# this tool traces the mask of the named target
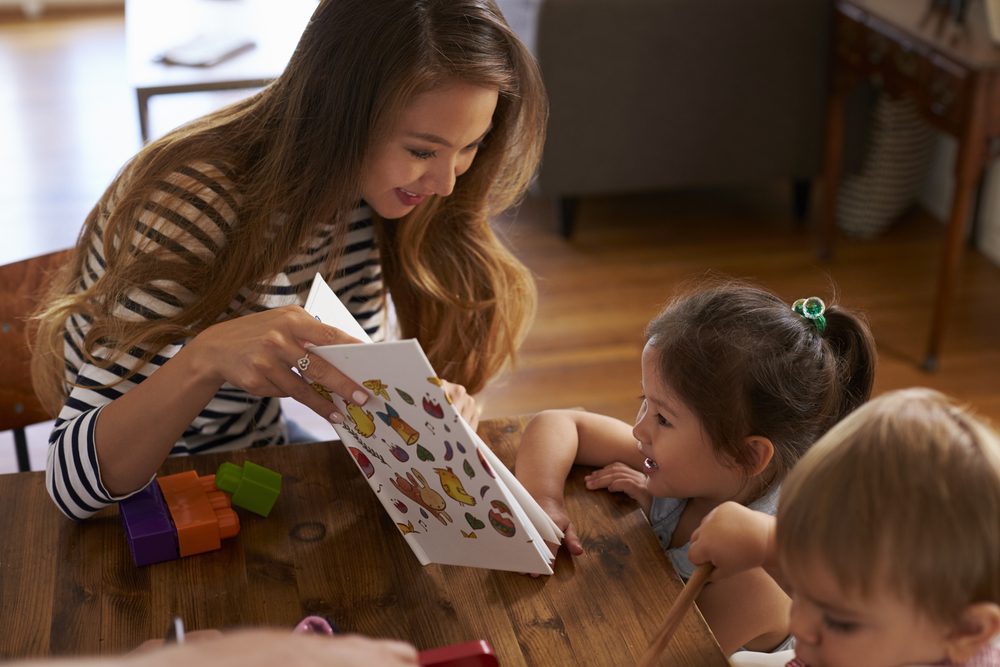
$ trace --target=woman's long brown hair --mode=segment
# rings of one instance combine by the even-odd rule
[[[439,374],[475,392],[512,359],[534,313],[535,289],[531,275],[492,232],[489,219],[519,202],[538,164],[544,140],[547,101],[537,64],[508,26],[492,0],[322,0],[281,77],[247,99],[189,123],[145,147],[122,170],[86,219],[74,256],[60,274],[34,320],[33,379],[44,404],[55,413],[65,398],[63,335],[67,317],[76,312],[92,321],[83,353],[105,365],[128,350],[143,350],[147,359],[166,344],[189,338],[219,320],[237,293],[280,272],[320,223],[343,219],[360,202],[362,176],[372,147],[386,135],[413,96],[456,80],[500,89],[492,128],[469,171],[458,180],[452,196],[432,198],[401,220],[377,222],[385,281],[395,303],[404,335],[418,338]],[[235,183],[236,221],[217,254],[210,260],[181,263],[161,252],[137,227],[141,215],[165,176],[196,162],[216,164]],[[115,308],[130,290],[170,280],[194,295],[190,305],[171,317],[135,322],[115,317]],[[88,246],[101,243],[108,269],[89,290],[78,291]],[[111,359],[98,359],[94,353],[99,346],[111,349]],[[280,233],[274,234],[274,220],[281,217]]]

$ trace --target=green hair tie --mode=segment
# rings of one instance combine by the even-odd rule
[[[826,307],[824,302],[818,297],[810,297],[796,300],[792,306],[793,311],[813,323],[817,330],[821,333],[825,332],[826,324],[826,319],[824,315]]]

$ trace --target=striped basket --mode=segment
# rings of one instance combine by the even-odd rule
[[[934,131],[922,118],[914,102],[908,98],[892,99],[883,94],[877,99],[863,167],[859,173],[847,175],[839,188],[836,213],[838,226],[850,236],[861,238],[874,238],[882,232],[914,202],[924,179],[933,147]]]

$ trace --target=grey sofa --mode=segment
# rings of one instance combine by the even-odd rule
[[[576,201],[589,195],[661,190],[676,187],[747,183],[786,179],[795,185],[797,215],[804,216],[810,179],[820,173],[824,129],[831,2],[822,0],[498,0],[508,20],[537,55],[550,96],[551,114],[548,137],[537,183],[538,190],[561,204],[563,234],[571,235]]]

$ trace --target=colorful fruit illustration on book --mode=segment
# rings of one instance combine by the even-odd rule
[[[488,516],[491,526],[500,534],[505,537],[513,537],[516,532],[516,528],[512,518],[510,509],[506,504],[499,500],[495,500],[490,503],[492,508],[489,512]]]
[[[385,404],[386,412],[376,412],[379,418],[397,432],[407,445],[414,445],[419,439],[419,433],[415,429],[402,419],[397,411],[391,405]]]
[[[375,471],[374,467],[369,458],[365,454],[355,447],[348,447],[349,451],[356,461],[366,478],[371,478]]]
[[[443,417],[443,409],[439,402],[432,399],[429,395],[425,395],[422,400],[422,406],[425,412],[435,418],[442,419]]]
[[[481,465],[486,472],[490,477],[495,479],[495,476],[491,468],[487,463],[480,449],[477,449],[477,454]]]
[[[406,392],[402,390],[397,387],[395,390],[400,397],[405,402],[410,405],[414,405],[414,401],[412,397]]]

